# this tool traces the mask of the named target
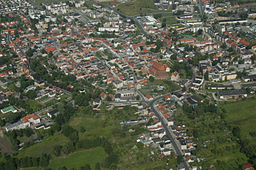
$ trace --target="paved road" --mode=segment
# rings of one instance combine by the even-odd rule
[[[177,140],[175,135],[172,131],[170,127],[168,127],[167,121],[161,112],[156,108],[155,107],[155,103],[160,100],[164,98],[166,95],[170,95],[171,94],[167,94],[160,96],[156,98],[149,102],[145,102],[152,108],[152,110],[161,122],[166,132],[168,138],[171,140],[173,148],[175,151],[177,155],[179,155],[183,156],[183,161],[182,163],[186,170],[190,170],[191,169],[189,165],[184,156],[184,154],[182,150],[181,149],[179,142]]]
[[[141,29],[142,33],[148,38],[150,38],[149,34],[146,32],[144,28],[137,19],[136,17],[132,17],[132,18],[137,26]]]
[[[82,22],[87,23],[91,23],[90,19],[83,13],[79,10],[75,8],[73,8],[73,10],[81,15],[81,17],[79,18]]]
[[[204,5],[202,0],[199,0],[198,4],[199,2],[198,6],[199,4],[199,8],[202,22],[204,19]]]

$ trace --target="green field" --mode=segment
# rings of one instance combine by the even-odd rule
[[[169,25],[176,24],[177,22],[177,21],[174,16],[165,16],[161,18],[161,22],[164,22],[162,21],[166,20],[166,24]]]
[[[142,14],[154,12],[158,11],[155,6],[154,4],[154,0],[136,0],[132,2],[123,3],[118,5],[116,8],[118,10],[122,13],[129,16],[134,16]]]
[[[80,151],[73,153],[64,157],[55,158],[50,161],[50,163],[49,167],[53,169],[57,169],[64,166],[69,169],[74,168],[79,168],[86,165],[86,164],[90,164],[91,168],[94,169],[96,163],[99,162],[103,161],[106,156],[106,154],[103,148],[102,147],[98,147],[93,149],[88,150]]]
[[[79,131],[83,128],[85,129],[85,133],[80,133],[80,139],[92,138],[96,136],[103,136],[112,140],[118,141],[123,140],[124,140],[124,138],[120,138],[118,135],[114,135],[117,131],[121,132],[120,127],[120,120],[126,120],[135,119],[137,115],[134,115],[134,112],[128,111],[124,111],[116,109],[111,112],[113,113],[109,113],[106,111],[101,112],[103,113],[98,113],[98,115],[88,115],[86,114],[86,110],[81,110],[78,114],[77,116],[70,120],[69,125],[78,130]]]
[[[156,92],[157,91],[157,87],[159,86],[163,86],[165,88],[161,91],[158,91],[158,93],[165,94],[171,92],[169,91],[174,91],[180,89],[180,86],[171,81],[165,80],[158,80],[156,79],[152,82],[148,81],[148,86],[143,87],[141,90],[141,92],[145,95],[149,94],[149,95]]]
[[[82,127],[86,130],[86,133],[82,133],[80,134],[80,138],[83,139],[90,137],[101,136],[110,137],[112,133],[112,129],[116,128],[114,127],[116,126],[104,126],[104,120],[99,119],[90,117],[86,117],[80,116],[82,117],[77,117],[73,119],[70,123],[71,126],[79,131]]]
[[[80,108],[70,120],[66,123],[75,129],[79,132],[79,140],[82,141],[88,139],[92,139],[96,137],[104,137],[110,141],[113,146],[114,151],[118,156],[117,169],[122,169],[125,167],[127,169],[162,169],[166,166],[167,158],[165,159],[160,158],[158,150],[150,147],[140,148],[135,147],[137,144],[136,140],[139,134],[144,134],[145,132],[144,124],[128,127],[120,127],[120,120],[131,120],[136,119],[137,115],[133,114],[138,110],[132,107],[126,107],[122,109],[116,109],[109,111],[103,109],[100,111],[93,111],[90,109],[84,108]],[[104,161],[108,155],[102,147],[98,147],[87,149],[78,148],[73,152],[66,154],[62,150],[60,156],[56,156],[54,150],[55,146],[58,145],[67,146],[70,142],[70,140],[61,134],[55,133],[53,136],[45,137],[45,139],[41,142],[25,148],[18,152],[16,158],[23,158],[27,156],[38,157],[44,153],[51,154],[51,159],[48,168],[54,169],[54,170],[65,166],[67,169],[76,168],[78,169],[83,166],[90,164],[91,168],[94,169],[96,163],[102,164],[102,168],[109,169],[109,168],[104,167]],[[176,167],[175,159],[171,158],[173,167]],[[135,132],[129,133],[129,129],[135,130]],[[153,149],[154,155],[150,154]],[[45,135],[43,130],[41,135]],[[32,166],[31,169],[35,169]],[[29,169],[23,168],[29,170]]]
[[[20,170],[43,170],[45,168],[36,167],[33,167],[29,168],[20,168]]]
[[[68,141],[68,139],[64,136],[60,134],[56,134],[58,135],[51,136],[45,139],[41,142],[33,145],[27,148],[25,148],[18,153],[18,157],[23,157],[28,156],[37,157],[41,156],[42,153],[46,153],[48,154],[52,152],[54,148],[54,146],[59,145],[63,145],[67,143]]]
[[[247,139],[251,142],[256,143],[256,137],[252,137],[249,133],[252,132],[250,133],[256,132],[256,123],[255,125],[256,117],[256,98],[251,98],[249,99],[243,100],[241,101],[228,104],[224,105],[224,107],[227,113],[226,121],[233,126],[239,126],[241,130],[241,136],[244,140],[245,138]]]
[[[26,103],[25,109],[29,110],[31,113],[38,111],[42,109],[43,109],[44,105],[43,105],[38,102],[34,100],[27,100]]]

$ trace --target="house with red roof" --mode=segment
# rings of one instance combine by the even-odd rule
[[[71,89],[74,87],[71,85],[66,86]]]
[[[247,163],[245,164],[244,164],[243,168],[244,166],[244,170],[254,170],[253,166],[251,165],[253,164]]]
[[[49,47],[44,50],[48,53],[53,52],[56,50],[56,47]]]
[[[115,96],[113,94],[109,94],[110,99],[113,100],[114,100]]]
[[[7,67],[7,65],[5,63],[4,65],[0,65],[0,70],[6,69]]]
[[[106,94],[103,92],[102,93],[101,91],[100,96],[103,101],[106,97]]]
[[[256,45],[254,45],[253,47],[252,45],[252,50],[255,51],[256,51]]]
[[[153,100],[153,97],[148,94],[147,93],[146,98],[149,100]]]
[[[161,62],[153,61],[152,64],[150,71],[150,73],[154,76],[158,78],[163,79],[167,78],[167,76],[166,69],[165,69],[163,64]]]
[[[190,37],[186,37],[184,38],[179,40],[180,43],[193,43],[197,40],[194,38]]]
[[[23,123],[29,122],[35,124],[36,124],[40,123],[40,119],[39,116],[38,116],[34,114],[29,114],[31,115],[28,115],[22,118],[21,121],[25,122]]]
[[[180,57],[177,58],[177,59],[179,63],[183,62],[183,59]]]
[[[172,73],[171,78],[172,81],[179,81],[180,79],[179,73],[176,71]]]
[[[8,77],[9,76],[8,73],[0,73],[0,77]]]
[[[249,46],[251,44],[245,40],[240,40],[240,43],[245,44],[243,45]]]

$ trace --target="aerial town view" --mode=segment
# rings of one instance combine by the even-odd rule
[[[256,170],[256,0],[0,0],[0,170],[121,170],[126,169],[143,170]]]

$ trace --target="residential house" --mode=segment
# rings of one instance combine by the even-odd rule
[[[247,97],[247,94],[245,90],[241,89],[237,89],[233,90],[226,90],[217,92],[217,96],[221,99],[227,99],[234,98],[243,97]]]

